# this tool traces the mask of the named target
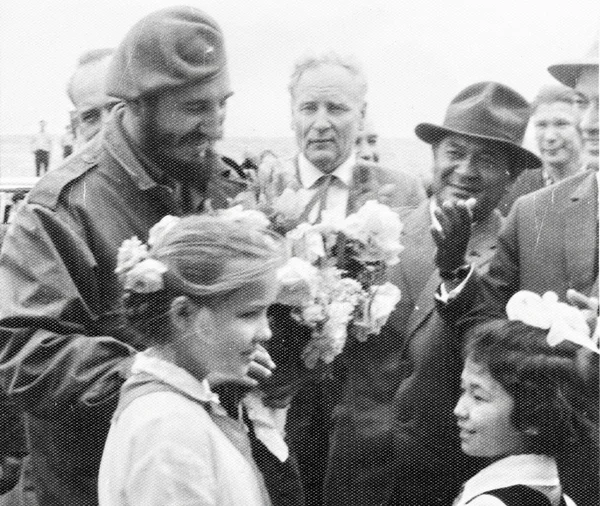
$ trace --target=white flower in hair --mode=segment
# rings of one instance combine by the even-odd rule
[[[542,296],[532,292],[523,290],[514,294],[507,303],[506,312],[509,320],[520,321],[531,326],[548,330],[547,342],[551,346],[555,346],[565,340],[572,342],[600,354],[600,351],[590,338],[590,330],[583,314],[578,308],[559,301],[556,292],[547,292]]]
[[[155,259],[147,258],[136,265],[126,273],[124,286],[125,290],[129,290],[138,293],[150,293],[158,291],[164,288],[163,275],[168,269],[163,263]]]
[[[129,239],[124,240],[121,246],[119,247],[117,255],[117,266],[114,273],[122,274],[129,270],[137,264],[148,257],[148,247],[144,244],[135,236],[134,236]]]
[[[170,230],[180,222],[181,218],[176,216],[170,215],[166,215],[157,223],[149,230],[148,245],[151,247],[155,246]]]
[[[270,222],[266,215],[260,211],[258,211],[253,209],[245,210],[242,205],[237,205],[230,208],[219,210],[217,216],[225,219],[229,221],[247,224],[250,228],[263,228],[265,229],[270,226]]]

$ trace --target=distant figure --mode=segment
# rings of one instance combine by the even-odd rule
[[[40,131],[33,136],[31,140],[32,151],[35,157],[35,170],[36,178],[46,173],[48,170],[52,145],[52,140],[49,134],[45,131],[46,123],[43,119],[40,122]]]
[[[356,140],[356,151],[359,158],[363,160],[369,161],[374,163],[378,163],[380,159],[380,155],[378,143],[379,136],[372,123],[372,122],[366,119],[364,122],[363,128],[359,130],[357,139]]]
[[[76,149],[93,138],[100,130],[110,111],[120,100],[108,96],[105,91],[105,84],[108,67],[114,50],[109,48],[95,49],[87,51],[80,56],[74,73],[67,86],[67,93],[76,109],[77,128],[75,133],[76,137]]]
[[[10,223],[14,220],[14,217],[22,206],[25,200],[26,196],[26,191],[19,191],[14,193],[11,199],[12,200],[12,204],[9,210],[8,215],[5,222]]]
[[[73,133],[73,129],[71,125],[67,125],[65,131],[65,132],[61,138],[61,144],[63,151],[63,158],[67,158],[71,154],[72,154],[75,141],[75,138]]]
[[[576,174],[585,169],[582,159],[582,139],[578,124],[580,119],[578,110],[575,106],[578,96],[574,89],[559,85],[543,86],[531,106],[531,124],[534,130],[537,146],[543,163],[542,167],[522,172],[503,199],[499,207],[503,215],[507,215],[513,203],[517,198]]]

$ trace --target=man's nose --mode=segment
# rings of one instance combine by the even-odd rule
[[[479,175],[479,173],[475,164],[474,155],[465,155],[461,160],[457,161],[455,167],[454,172],[465,177],[475,177]]]
[[[256,339],[260,342],[264,342],[270,340],[272,336],[272,333],[267,316],[265,315],[261,320],[259,328],[257,332]]]
[[[328,113],[325,108],[319,108],[315,114],[315,118],[313,124],[313,128],[320,130],[324,130],[328,129],[331,125],[330,118]]]

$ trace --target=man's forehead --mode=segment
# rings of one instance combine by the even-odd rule
[[[72,86],[72,93],[74,104],[78,109],[83,110],[98,107],[102,107],[108,100],[105,90],[106,76],[110,58],[104,58],[103,60],[95,61],[82,66],[77,69],[73,77]]]
[[[316,99],[323,100],[328,98],[338,100],[343,99],[357,101],[362,101],[361,90],[361,84],[358,78],[345,68],[338,65],[325,64],[307,69],[301,75],[297,83],[294,94],[296,100]]]
[[[499,152],[503,151],[502,146],[498,141],[470,136],[459,134],[450,134],[443,138],[440,145],[474,149],[480,151],[484,151]]]

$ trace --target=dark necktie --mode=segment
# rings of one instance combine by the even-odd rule
[[[330,187],[336,177],[336,176],[329,174],[318,177],[315,186],[317,189],[316,191],[309,201],[302,214],[300,220],[302,222],[308,222],[313,209],[318,205],[318,214],[315,223],[321,222],[322,213],[326,209],[328,193]]]

